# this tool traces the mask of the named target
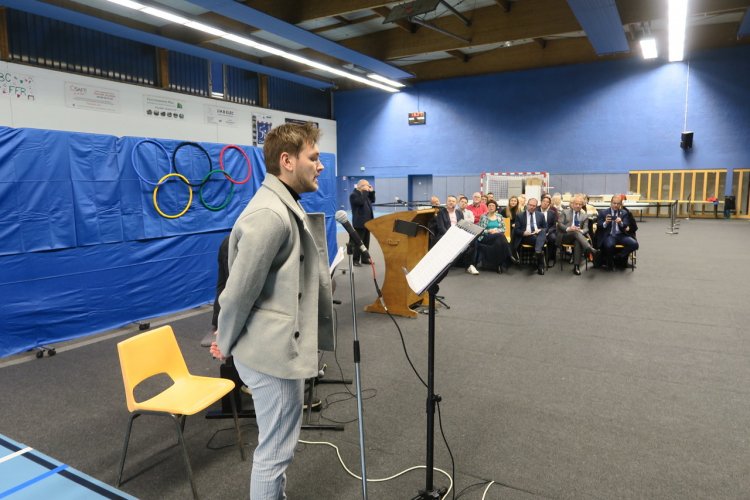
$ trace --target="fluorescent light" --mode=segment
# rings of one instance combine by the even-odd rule
[[[173,14],[169,12],[158,9],[151,7],[145,7],[141,9],[141,12],[152,15],[159,18],[179,24],[183,25],[187,24],[189,20],[183,17]]]
[[[107,0],[112,3],[113,3],[129,8],[137,10],[141,10],[146,6],[130,0]]]
[[[188,21],[185,26],[207,33],[219,37],[224,37],[227,33],[223,31],[207,25],[194,21]]]
[[[264,52],[339,76],[390,92],[399,92],[395,87],[403,87],[402,84],[378,75],[371,78],[390,84],[385,85],[357,75],[295,54],[254,40],[226,32],[211,26],[179,16],[163,10],[146,6],[130,0],[106,0],[112,3],[127,7],[178,24],[200,31]]]
[[[669,0],[668,9],[669,41],[669,62],[682,61],[684,57],[685,31],[686,27],[687,7],[688,0]]]
[[[401,88],[405,86],[405,85],[401,83],[387,78],[375,73],[371,73],[367,75],[370,79],[379,81],[385,83],[394,87]]]
[[[274,55],[339,76],[390,92],[398,92],[398,89],[385,85],[379,83],[352,73],[327,65],[269,45],[261,43],[251,39],[232,34],[227,34],[222,37],[233,42],[243,45]]]
[[[658,55],[656,40],[653,38],[642,38],[640,42],[642,53],[644,59],[655,59]]]
[[[224,98],[224,94],[221,92],[212,91],[210,95],[214,98],[222,99]]]

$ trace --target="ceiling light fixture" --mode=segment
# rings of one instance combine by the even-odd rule
[[[384,83],[397,88],[401,88],[405,86],[405,85],[397,81],[387,78],[375,73],[367,73],[368,78]]]
[[[684,56],[685,34],[687,13],[687,6],[688,0],[669,0],[668,7],[669,43],[669,61],[674,62],[683,60]]]
[[[404,86],[383,76],[381,81],[387,80],[391,85],[385,85],[372,80],[295,54],[251,39],[228,33],[218,29],[171,13],[163,10],[150,7],[128,0],[107,0],[107,1],[191,28],[246,46],[289,60],[373,87],[390,92],[400,92],[395,86]]]

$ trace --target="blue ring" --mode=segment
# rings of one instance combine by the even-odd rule
[[[136,162],[136,157],[135,153],[138,147],[139,146],[144,143],[151,143],[157,146],[161,149],[165,156],[169,165],[169,169],[167,173],[171,173],[172,169],[171,160],[169,154],[165,148],[162,144],[152,139],[143,139],[136,143],[131,152],[131,161],[133,168],[140,179],[144,182],[151,185],[155,186],[159,186],[161,184],[158,182],[152,182],[148,180],[143,177],[138,169]]]

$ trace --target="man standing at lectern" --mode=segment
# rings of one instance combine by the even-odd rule
[[[375,193],[369,182],[365,179],[360,179],[350,196],[350,204],[352,212],[352,225],[360,237],[364,246],[369,248],[370,242],[370,232],[365,227],[365,223],[373,219],[373,214],[372,205],[375,201]],[[362,253],[359,247],[350,239],[349,243],[353,249],[353,266],[360,266],[360,262],[369,266],[370,262]]]

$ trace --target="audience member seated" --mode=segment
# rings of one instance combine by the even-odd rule
[[[599,229],[595,235],[606,267],[611,268],[613,264],[618,267],[627,267],[628,255],[640,247],[634,236],[635,232],[631,226],[635,223],[629,211],[623,209],[622,196],[616,195],[611,198],[610,208],[601,210],[598,214],[598,225]],[[616,249],[616,245],[622,245],[622,249]]]
[[[561,247],[562,244],[574,244],[574,262],[573,273],[577,275],[581,274],[580,267],[584,255],[595,257],[599,251],[593,248],[588,238],[589,227],[587,223],[588,217],[586,213],[582,210],[584,203],[584,197],[580,194],[576,194],[571,198],[569,208],[562,211],[557,222],[557,247]]]
[[[526,195],[522,194],[518,196],[518,212],[522,212],[526,209],[526,205],[527,201],[526,200]]]
[[[431,206],[434,207],[439,207],[440,205],[440,201],[438,196],[434,195],[432,195],[430,202]]]
[[[518,250],[522,244],[527,244],[533,246],[536,258],[537,271],[539,275],[544,275],[545,271],[544,255],[543,251],[546,239],[546,223],[542,214],[536,211],[538,201],[532,197],[528,202],[525,210],[517,215],[516,220],[513,237],[513,257],[518,260]]]
[[[518,213],[518,209],[519,205],[517,196],[513,195],[508,199],[508,204],[501,212],[501,216],[509,219],[511,223],[511,242],[513,238],[513,234],[515,226],[516,217]]]
[[[588,215],[589,233],[592,237],[596,234],[598,213],[598,209],[594,205],[590,203],[590,197],[588,194],[584,194],[585,205],[583,209],[586,213]],[[597,249],[598,247],[596,244],[595,246]]]
[[[506,229],[504,219],[497,212],[497,203],[493,200],[489,200],[487,204],[488,212],[482,215],[480,219],[479,224],[484,230],[478,239],[478,246],[477,250],[478,256],[477,261],[481,262],[481,267],[495,270],[500,274],[506,271],[510,262],[510,246],[505,236]]]
[[[548,194],[542,195],[542,197],[539,209],[545,220],[546,226],[546,244],[547,242],[546,251],[547,262],[548,267],[554,267],[556,260],[556,255],[557,247],[556,243],[557,239],[557,213],[551,208],[551,198]]]
[[[487,207],[485,203],[482,203],[482,196],[480,192],[475,192],[472,197],[473,199],[473,203],[467,205],[466,209],[472,213],[474,217],[469,221],[474,223],[478,225],[480,217],[487,212]]]
[[[496,201],[492,192],[488,192],[486,195],[489,202],[491,200]]]
[[[457,224],[457,222],[464,219],[464,214],[457,206],[457,202],[456,197],[452,195],[448,195],[445,207],[441,207],[435,218],[435,235],[437,241],[450,229],[450,227]]]
[[[460,195],[458,199],[458,207],[466,216],[466,208],[468,204],[468,199],[465,195]]]
[[[448,194],[445,207],[441,207],[434,219],[433,228],[435,234],[434,239],[435,244],[453,225],[464,219],[464,213],[456,206],[457,202],[456,197]],[[467,273],[476,275],[479,274],[475,266],[475,259],[476,249],[474,245],[470,245],[468,249],[462,255],[457,258],[455,264],[460,265],[465,268]]]
[[[562,205],[562,195],[559,193],[554,193],[551,200],[552,202],[550,209],[554,211],[557,215],[559,217],[560,212],[563,210]]]

